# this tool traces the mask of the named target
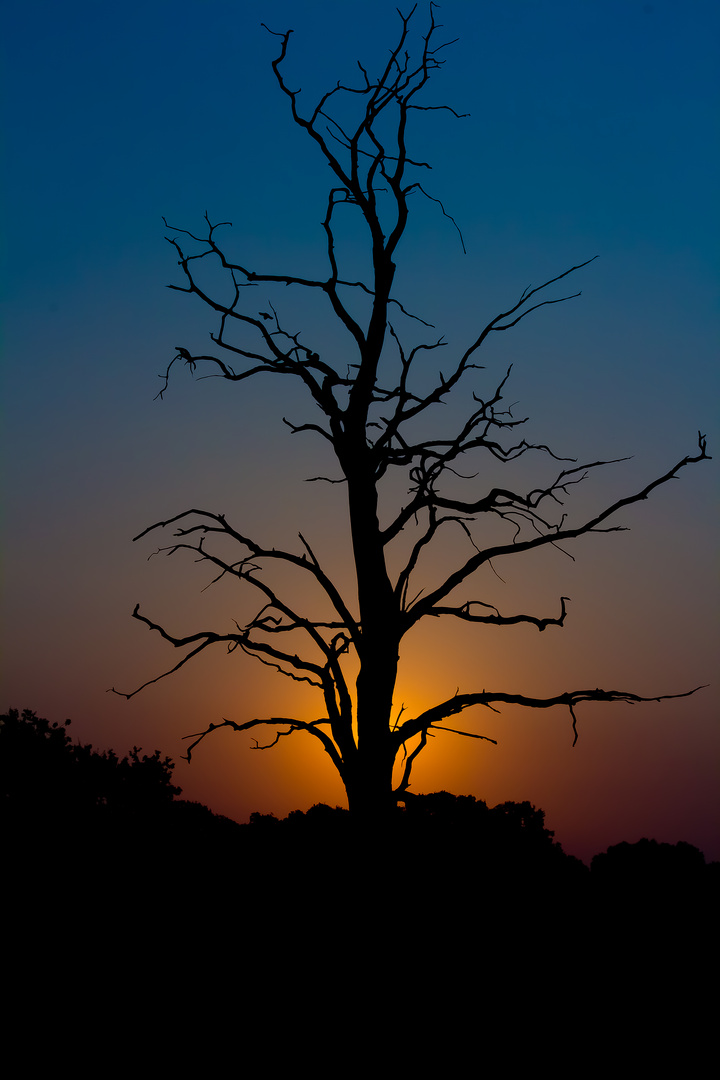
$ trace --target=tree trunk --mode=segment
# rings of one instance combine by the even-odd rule
[[[386,819],[393,807],[392,780],[394,757],[390,735],[391,714],[399,659],[398,613],[394,591],[387,570],[377,511],[377,489],[367,449],[363,447],[352,455],[353,464],[348,470],[348,500],[357,583],[362,640],[358,650],[360,665],[356,686],[357,751],[352,779],[347,789],[350,810],[357,817],[368,821]],[[362,425],[362,442],[366,438]]]
[[[347,777],[346,788],[349,809],[351,813],[360,823],[370,825],[386,822],[395,809],[392,782],[393,761],[390,754],[366,753],[359,752],[351,776]]]

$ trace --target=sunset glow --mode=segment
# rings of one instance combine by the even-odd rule
[[[227,633],[254,615],[258,601],[183,551],[166,558],[170,530],[131,538],[192,506],[220,514],[267,545],[302,553],[301,533],[354,612],[356,601],[345,498],[334,464],[320,438],[288,427],[318,421],[309,401],[279,379],[233,384],[174,371],[164,400],[153,400],[179,340],[206,349],[212,324],[193,298],[163,287],[180,279],[161,219],[191,231],[205,212],[234,224],[228,240],[266,273],[325,274],[322,228],[328,172],[294,126],[271,75],[275,44],[259,24],[295,29],[288,74],[312,98],[363,62],[375,65],[395,33],[395,4],[378,0],[335,10],[319,0],[268,0],[257,8],[224,0],[134,3],[111,9],[80,0],[59,5],[32,0],[12,5],[7,22],[8,269],[4,318],[6,463],[4,708],[30,708],[54,721],[72,717],[75,737],[123,753],[134,745],[171,755],[184,796],[242,822],[254,811],[283,815],[319,802],[345,805],[343,784],[317,742],[302,732],[274,741],[277,725],[247,733],[213,732],[185,763],[186,738],[225,718],[323,717],[322,694],[240,653],[216,646],[127,701],[107,690],[131,691],[179,663],[172,646],[130,617],[134,607],[180,636],[211,629]],[[436,203],[418,197],[398,258],[397,293],[448,345],[422,362],[433,379],[484,323],[527,288],[597,255],[569,291],[583,296],[544,310],[488,342],[468,394],[492,391],[513,365],[504,398],[526,422],[521,437],[582,461],[618,460],[568,491],[567,511],[579,519],[631,493],[697,450],[700,428],[712,455],[613,519],[623,530],[494,561],[476,573],[463,595],[510,613],[558,616],[562,596],[569,598],[565,626],[470,626],[450,617],[425,619],[404,641],[392,716],[412,717],[457,693],[488,690],[550,696],[575,687],[626,689],[643,696],[698,693],[652,704],[579,705],[576,743],[568,709],[471,708],[442,725],[486,738],[437,731],[413,768],[412,791],[472,794],[490,804],[527,800],[542,808],[564,849],[585,859],[622,839],[686,840],[720,859],[717,526],[718,467],[717,144],[706,136],[718,108],[717,6],[706,1],[680,5],[518,0],[514,5],[446,3],[440,13],[452,46],[431,98],[471,115],[461,120],[419,111],[411,141],[432,169],[424,183],[462,228],[465,256],[455,227]],[[320,341],[339,371],[353,361],[344,338],[323,308],[287,289],[268,296],[307,340]],[[472,541],[459,526],[418,570],[418,591],[468,556]],[[545,484],[554,460],[539,452],[518,465],[519,484]],[[350,266],[360,274],[368,251],[350,224],[342,238]],[[308,611],[322,608],[292,569],[281,580]],[[384,510],[408,498],[400,483],[389,485]],[[453,429],[451,406],[432,415],[440,430]]]

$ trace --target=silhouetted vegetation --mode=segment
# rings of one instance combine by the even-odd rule
[[[610,889],[637,890],[676,890],[691,889],[707,880],[709,868],[701,851],[693,845],[682,841],[676,844],[662,843],[644,838],[635,843],[623,842],[612,846],[592,859],[591,868],[594,882],[599,886]]]
[[[283,948],[299,946],[315,959],[334,955],[335,943],[347,938],[361,959],[366,944],[383,953],[397,948],[397,932],[434,949],[425,959],[438,977],[488,934],[517,963],[539,950],[544,962],[573,964],[580,940],[600,967],[625,948],[641,949],[645,962],[660,963],[671,944],[677,961],[690,947],[702,949],[714,920],[720,883],[717,864],[706,866],[703,854],[687,843],[624,842],[595,857],[592,870],[564,851],[546,825],[544,812],[525,801],[488,807],[483,800],[441,792],[406,796],[393,815],[373,832],[347,810],[322,804],[280,818],[257,812],[242,826],[184,798],[173,780],[173,762],[158,751],[143,755],[137,746],[125,757],[70,740],[70,724],[52,724],[29,710],[11,710],[0,718],[0,818],[5,908],[34,941],[42,925],[46,943],[61,944],[45,919],[48,906],[62,903],[79,936],[62,945],[91,963],[110,922],[142,937],[151,925],[162,938],[184,943],[197,925],[216,929],[250,927],[271,937],[279,964]],[[656,927],[663,920],[662,951],[658,951]]]
[[[113,750],[97,751],[89,744],[74,743],[69,732],[71,721],[51,723],[27,709],[21,713],[11,708],[0,720],[0,789],[2,796],[2,815],[6,826],[35,823],[65,822],[71,819],[87,821],[103,819],[107,822],[141,816],[146,819],[165,809],[182,790],[172,783],[173,763],[169,757],[162,757],[159,750],[149,755],[136,746],[121,760]]]
[[[455,1040],[482,1015],[510,1017],[525,1040],[528,1013],[544,1021],[559,987],[563,1006],[603,1024],[609,1007],[636,1020],[638,1003],[667,1011],[668,988],[678,986],[698,1016],[706,996],[698,977],[711,969],[718,888],[700,852],[686,844],[621,844],[594,860],[592,872],[558,845],[542,811],[527,801],[488,807],[483,801],[446,792],[408,796],[383,829],[372,835],[346,810],[321,804],[280,817],[255,812],[244,826],[219,817],[199,803],[181,800],[169,759],[135,749],[125,758],[71,741],[68,724],[52,724],[29,711],[11,710],[0,718],[2,912],[10,963],[5,982],[24,1007],[48,982],[76,1002],[77,986],[106,1019],[164,1004],[174,988],[192,1003],[199,994],[234,1002],[253,1031],[289,1001],[292,1014],[310,1025],[321,1008],[340,1022],[379,1002],[388,1009],[388,1022],[436,1024],[445,1007]]]
[[[271,814],[253,813],[245,826],[219,816],[200,803],[179,799],[181,788],[173,783],[173,762],[158,751],[145,755],[136,746],[122,759],[113,750],[99,751],[70,738],[70,721],[51,723],[30,711],[10,710],[0,718],[0,809],[6,867],[14,857],[30,885],[39,876],[56,880],[59,872],[81,889],[109,876],[126,892],[141,884],[145,902],[181,885],[185,896],[232,893],[236,905],[274,911],[300,892],[308,903],[333,896],[348,904],[359,888],[417,898],[419,919],[430,904],[446,905],[454,897],[476,893],[504,915],[533,903],[565,896],[577,903],[622,896],[622,902],[660,892],[666,899],[700,898],[718,890],[717,864],[707,867],[702,852],[688,843],[660,844],[653,840],[615,845],[593,859],[592,870],[565,852],[545,823],[545,813],[528,802],[507,802],[491,807],[470,795],[457,796],[447,792],[406,796],[394,815],[373,833],[345,809],[318,804],[280,819]],[[603,915],[603,926],[613,925],[613,904]]]

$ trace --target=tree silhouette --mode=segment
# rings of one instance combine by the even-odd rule
[[[213,568],[214,581],[231,578],[258,597],[255,617],[229,631],[208,630],[178,637],[134,608],[133,616],[186,654],[175,666],[142,686],[159,681],[216,643],[242,652],[319,691],[324,705],[315,720],[289,716],[251,717],[242,722],[225,719],[194,735],[187,757],[205,736],[221,727],[244,733],[266,725],[275,730],[266,747],[300,730],[312,735],[331,759],[344,784],[352,813],[371,818],[385,815],[409,787],[413,764],[437,729],[481,740],[485,735],[443,726],[443,722],[471,707],[517,704],[537,709],[565,706],[576,730],[576,707],[583,702],[651,701],[627,690],[575,689],[544,697],[483,689],[452,696],[415,716],[392,715],[402,639],[422,620],[433,618],[477,625],[563,626],[568,615],[564,596],[553,613],[503,612],[471,593],[472,578],[480,568],[551,545],[566,545],[586,534],[621,530],[616,515],[707,456],[705,443],[641,489],[573,522],[563,506],[573,487],[611,461],[576,462],[517,434],[523,422],[503,400],[510,369],[486,392],[479,387],[479,355],[485,343],[543,307],[569,301],[580,293],[564,291],[564,281],[594,260],[588,259],[531,288],[483,326],[429,383],[427,358],[445,345],[432,326],[393,295],[397,248],[408,226],[412,198],[430,198],[453,223],[445,208],[418,180],[430,166],[409,149],[410,125],[417,115],[433,109],[460,116],[450,105],[425,103],[426,85],[445,62],[431,3],[428,25],[412,44],[414,10],[400,17],[399,39],[378,76],[359,63],[356,83],[338,83],[308,109],[283,74],[292,31],[275,33],[280,49],[271,67],[294,120],[334,174],[323,222],[328,271],[324,278],[260,271],[232,258],[220,242],[221,224],[207,217],[200,234],[166,224],[184,281],[169,287],[195,296],[216,316],[212,352],[199,355],[179,345],[163,377],[162,398],[176,363],[237,383],[263,375],[293,379],[316,408],[315,418],[297,423],[284,419],[294,434],[311,433],[323,440],[341,476],[312,478],[341,483],[346,487],[356,596],[349,596],[332,580],[302,533],[297,551],[278,549],[229,523],[224,514],[196,507],[151,525],[135,538],[172,526],[173,542],[159,549],[170,556],[184,551]],[[306,329],[290,323],[273,297],[290,287],[323,298],[346,342],[342,357],[325,355]],[[337,230],[343,215],[354,215],[364,232],[371,269],[366,279],[355,279],[338,251]],[[529,490],[521,483],[496,486],[482,463],[508,465],[533,454],[550,463],[551,476]],[[429,587],[420,572],[453,527],[466,535],[467,555],[445,565],[442,579]],[[321,595],[324,608],[302,611],[283,585],[289,568]],[[465,391],[466,417],[449,432],[440,433],[440,407]],[[408,496],[389,513],[379,507],[380,493],[396,488],[399,475],[405,477]]]
[[[11,710],[0,716],[0,813],[5,826],[19,827],[40,822],[43,827],[64,827],[68,819],[87,822],[125,822],[131,818],[146,820],[166,809],[181,792],[181,788],[172,783],[173,762],[156,750],[151,754],[142,754],[141,748],[135,747],[121,760],[113,750],[97,751],[92,745],[73,742],[69,732],[70,720],[61,725],[38,716],[31,710]]]

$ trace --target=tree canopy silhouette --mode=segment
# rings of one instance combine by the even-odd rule
[[[161,399],[177,364],[239,384],[261,376],[293,380],[316,411],[304,421],[283,420],[293,432],[321,438],[340,477],[320,477],[345,485],[355,583],[351,594],[331,578],[307,538],[300,533],[297,551],[280,549],[215,511],[196,507],[150,525],[135,540],[161,529],[173,529],[171,543],[158,549],[171,556],[186,552],[212,569],[214,581],[233,579],[257,598],[254,617],[229,629],[203,629],[178,636],[134,607],[133,616],[185,654],[172,668],[124,696],[131,697],[215,645],[242,652],[317,690],[323,704],[314,718],[272,715],[214,722],[193,737],[187,757],[212,730],[272,728],[266,747],[301,730],[315,738],[340,774],[352,812],[371,819],[385,814],[409,788],[414,761],[439,729],[479,740],[487,736],[447,726],[448,719],[474,706],[520,705],[535,709],[567,708],[576,737],[576,708],[583,702],[653,701],[628,690],[589,688],[561,690],[549,697],[482,688],[450,697],[413,716],[392,715],[403,638],[423,620],[452,621],[474,626],[564,626],[567,616],[566,596],[552,612],[502,612],[472,590],[479,569],[553,545],[567,545],[583,535],[619,531],[618,514],[708,455],[704,438],[698,434],[698,449],[626,496],[573,520],[564,506],[575,485],[613,461],[559,458],[548,445],[529,442],[518,431],[525,422],[504,400],[510,369],[483,389],[479,359],[486,342],[546,306],[564,303],[581,294],[565,288],[567,280],[594,260],[587,259],[526,290],[483,326],[432,375],[429,362],[446,344],[433,327],[394,292],[397,249],[409,225],[412,200],[430,198],[454,225],[443,204],[420,181],[430,167],[410,146],[416,120],[432,109],[458,118],[455,108],[427,100],[428,83],[443,64],[446,47],[431,4],[427,24],[415,35],[416,9],[400,17],[399,37],[379,75],[359,62],[355,82],[338,82],[310,106],[284,75],[292,33],[269,30],[279,45],[272,67],[291,116],[333,173],[323,223],[328,275],[318,278],[284,270],[255,269],[229,253],[220,236],[229,222],[214,223],[207,214],[200,232],[167,225],[183,282],[169,286],[197,298],[216,319],[211,352],[198,354],[179,344],[162,379]],[[341,355],[328,355],[309,329],[283,314],[282,298],[288,287],[322,298],[345,340]],[[344,215],[354,215],[366,238],[369,274],[358,279],[339,251],[338,228]],[[521,481],[495,485],[492,473],[530,455],[549,465],[545,478],[529,490]],[[309,583],[325,604],[301,610],[284,587],[288,569]],[[463,531],[467,554],[449,562],[441,541],[450,529]],[[464,395],[465,418],[442,433],[442,405]],[[437,553],[446,560],[440,581],[427,585],[422,565]],[[397,490],[401,475],[408,495],[388,513],[378,500],[386,490]]]
[[[147,819],[166,809],[181,792],[181,788],[172,783],[173,762],[156,750],[151,754],[142,754],[142,748],[135,747],[121,760],[113,750],[97,751],[91,744],[74,743],[69,732],[70,719],[61,724],[39,717],[31,710],[10,709],[0,719],[0,811],[5,825],[23,826],[39,822],[46,828],[52,823],[64,826],[69,818],[85,821],[102,819],[120,821],[132,816]]]

